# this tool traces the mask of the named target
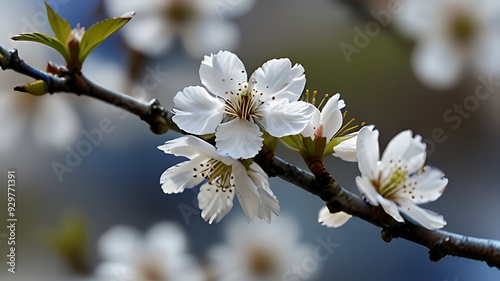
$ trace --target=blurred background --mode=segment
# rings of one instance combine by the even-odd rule
[[[197,189],[176,195],[165,195],[158,180],[165,169],[183,160],[163,154],[156,147],[180,135],[173,132],[159,136],[151,134],[146,124],[125,112],[89,98],[68,94],[33,97],[11,90],[15,86],[32,80],[7,70],[0,73],[0,179],[2,183],[0,221],[6,222],[7,171],[16,170],[16,274],[7,273],[7,228],[0,227],[1,280],[336,280],[498,280],[500,272],[480,262],[450,256],[435,264],[429,261],[426,248],[397,238],[387,245],[380,237],[380,229],[355,218],[339,229],[328,229],[317,223],[317,213],[323,205],[320,199],[278,179],[271,179],[271,187],[280,201],[282,216],[267,226],[242,224],[242,212],[237,203],[221,223],[210,225],[202,220],[197,204]],[[419,1],[419,6],[407,1],[366,0],[362,1],[298,0],[251,1],[237,0],[173,1],[49,0],[49,4],[74,26],[78,23],[87,27],[102,19],[135,10],[138,16],[92,53],[84,65],[84,74],[103,86],[147,100],[155,97],[167,108],[171,108],[173,95],[187,86],[200,84],[198,71],[203,55],[223,49],[231,50],[239,56],[250,73],[269,59],[286,57],[306,68],[307,88],[323,94],[340,92],[347,105],[348,116],[375,125],[379,129],[382,147],[399,132],[408,128],[423,136],[429,148],[427,163],[444,170],[450,182],[441,199],[424,207],[444,215],[448,223],[444,230],[473,236],[500,240],[499,203],[500,183],[500,105],[498,73],[500,10],[494,1]],[[42,0],[5,2],[0,24],[0,43],[9,48],[19,48],[21,57],[42,70],[48,61],[64,63],[56,52],[38,44],[13,42],[9,38],[17,33],[39,31],[51,34]],[[357,165],[329,157],[327,165],[340,184],[358,195],[353,178],[359,174]],[[301,160],[280,147],[278,155],[303,168]],[[317,248],[327,255],[320,261],[310,253]],[[282,275],[296,266],[302,273]]]

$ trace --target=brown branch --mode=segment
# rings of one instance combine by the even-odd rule
[[[469,237],[457,234],[439,230],[429,230],[423,227],[415,225],[409,222],[403,223],[398,223],[383,211],[381,207],[375,207],[370,205],[355,195],[342,188],[338,191],[339,186],[332,178],[329,183],[325,185],[319,182],[324,182],[324,179],[318,179],[313,175],[284,161],[277,157],[269,161],[261,161],[261,157],[256,157],[256,161],[265,171],[277,176],[301,188],[322,198],[325,202],[331,212],[343,211],[360,218],[383,229],[383,234],[384,240],[388,242],[393,238],[402,238],[424,246],[429,249],[429,258],[433,261],[437,261],[448,255],[483,261],[485,261],[489,266],[500,268],[500,241]]]
[[[61,92],[65,92],[92,97],[121,108],[137,116],[142,120],[149,124],[152,132],[156,134],[165,134],[169,128],[179,128],[172,122],[171,113],[165,110],[155,98],[148,103],[139,100],[125,94],[106,89],[92,82],[83,75],[80,70],[62,71],[57,76],[46,73],[32,67],[19,58],[18,51],[16,50],[9,51],[0,44],[0,65],[3,70],[10,69],[38,80],[43,80],[47,85],[50,93]],[[22,91],[23,87],[16,87],[15,90]]]
[[[500,241],[475,238],[438,230],[433,231],[413,224],[409,222],[399,223],[386,214],[381,207],[371,206],[360,198],[339,186],[327,171],[321,161],[315,160],[308,163],[313,171],[317,171],[316,176],[284,161],[273,155],[271,151],[263,149],[254,159],[270,176],[277,176],[291,183],[308,192],[318,196],[325,202],[331,212],[343,211],[360,218],[382,229],[382,238],[388,242],[393,238],[402,238],[427,247],[431,261],[437,261],[448,255],[483,261],[492,267],[500,268]],[[36,79],[45,81],[49,88],[50,93],[62,91],[92,97],[116,106],[136,115],[150,125],[151,131],[157,134],[165,134],[168,128],[184,134],[172,121],[172,113],[166,110],[154,98],[149,104],[129,96],[100,87],[84,77],[79,71],[67,72],[61,77],[48,74],[35,69],[27,64],[18,57],[17,51],[8,51],[0,44],[0,66],[4,69],[10,69]]]

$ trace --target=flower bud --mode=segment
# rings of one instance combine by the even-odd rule
[[[79,60],[80,46],[81,41],[85,32],[85,28],[84,27],[80,27],[80,25],[77,25],[72,31],[66,43],[69,51],[70,58],[70,62],[68,62],[68,68],[77,67],[77,68],[81,68],[81,63],[77,60]]]
[[[25,84],[25,85],[18,86],[14,88],[14,90],[22,92],[28,93],[35,96],[41,96],[46,94],[49,93],[48,85],[42,80],[37,80],[37,81]]]

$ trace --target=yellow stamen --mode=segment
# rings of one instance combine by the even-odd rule
[[[329,94],[325,94],[323,98],[317,108],[321,111],[324,105],[329,98]]]

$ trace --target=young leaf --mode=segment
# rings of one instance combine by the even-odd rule
[[[82,63],[90,53],[106,39],[125,24],[132,18],[135,12],[129,12],[121,17],[115,18],[111,18],[97,23],[90,27],[85,33],[81,41],[80,48],[79,62]]]
[[[45,2],[46,9],[49,22],[54,33],[56,38],[64,45],[66,42],[71,32],[71,27],[68,21],[62,18]]]
[[[38,32],[33,32],[35,33],[25,33],[13,36],[11,39],[17,41],[28,41],[40,43],[48,46],[54,49],[60,53],[64,58],[67,62],[69,59],[69,55],[66,48],[60,41],[55,38],[49,36]]]

